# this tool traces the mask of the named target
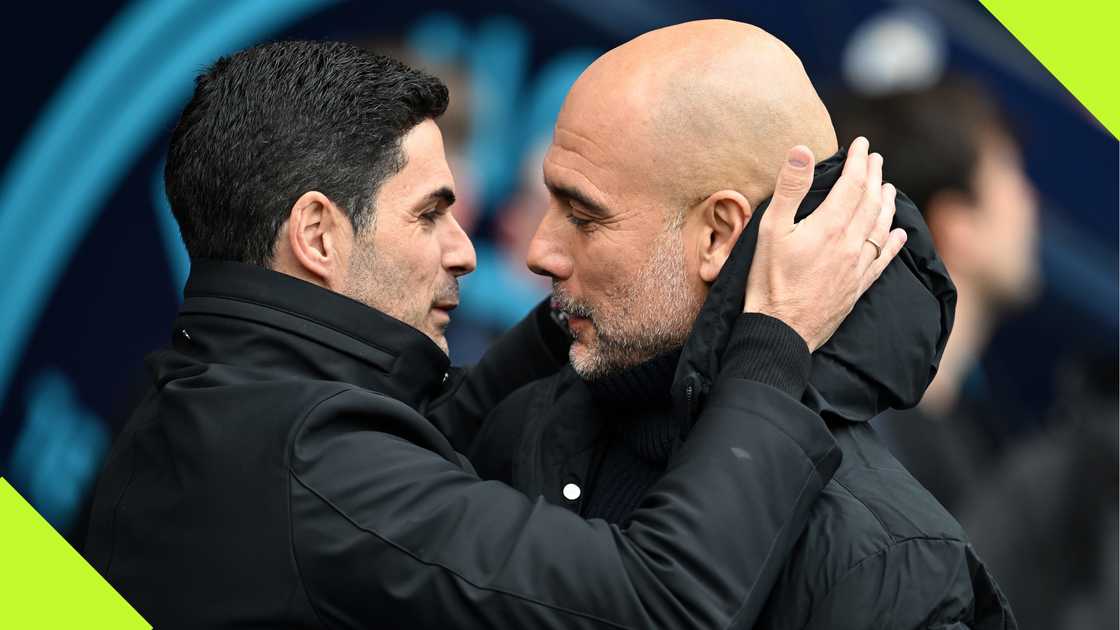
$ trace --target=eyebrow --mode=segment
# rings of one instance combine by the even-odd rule
[[[425,208],[433,202],[441,202],[446,206],[451,206],[457,201],[454,193],[449,187],[445,186],[429,193],[413,207],[418,210]]]
[[[600,204],[595,202],[582,192],[574,188],[553,182],[545,181],[545,185],[553,195],[564,200],[574,201],[583,206],[592,214],[599,218],[606,218],[611,216],[611,212],[606,208]]]

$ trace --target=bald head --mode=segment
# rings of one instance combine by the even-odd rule
[[[649,32],[604,54],[583,73],[572,88],[558,120],[557,133],[584,138],[588,143],[600,145],[601,168],[614,168],[631,184],[658,191],[664,203],[687,204],[723,188],[740,191],[753,206],[772,193],[775,178],[787,150],[794,145],[805,144],[821,160],[837,150],[837,140],[829,115],[795,54],[782,42],[755,26],[726,20],[707,20],[680,24]]]
[[[531,270],[554,279],[553,299],[569,316],[571,366],[584,378],[598,378],[682,346],[709,290],[758,204],[772,194],[778,172],[790,147],[806,144],[821,159],[837,150],[831,121],[796,56],[782,43],[754,26],[727,21],[704,21],[678,25],[648,33],[603,55],[584,72],[569,92],[556,123],[554,137],[542,164],[551,202],[526,255]]]

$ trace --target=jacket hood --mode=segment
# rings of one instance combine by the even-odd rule
[[[802,402],[829,421],[865,422],[889,408],[906,409],[917,404],[935,374],[953,323],[957,293],[946,269],[934,249],[931,235],[917,207],[902,192],[898,193],[893,227],[905,228],[909,237],[902,251],[858,302],[831,339],[813,354],[811,374]],[[691,421],[719,371],[722,352],[729,340],[733,324],[742,311],[747,280],[756,245],[760,221],[770,202],[768,198],[756,209],[711,289],[684,348],[675,374],[673,388],[674,403]],[[842,150],[816,165],[812,186],[795,215],[798,222],[813,212],[823,201],[840,176],[847,151]]]

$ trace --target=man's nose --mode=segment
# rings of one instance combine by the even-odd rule
[[[572,274],[572,264],[570,256],[565,252],[561,239],[557,238],[555,222],[548,212],[542,220],[535,233],[530,243],[527,254],[527,265],[532,272],[558,280],[567,280]]]
[[[443,257],[442,264],[447,271],[456,277],[468,274],[476,269],[476,254],[472,243],[469,237],[450,213],[446,217],[450,220],[450,225],[443,248]]]

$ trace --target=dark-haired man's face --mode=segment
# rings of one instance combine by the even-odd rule
[[[450,313],[459,303],[458,277],[474,270],[476,262],[473,246],[448,209],[454,200],[454,182],[445,156],[441,132],[435,122],[429,119],[416,126],[401,140],[405,166],[382,184],[374,204],[375,219],[372,226],[355,236],[344,293],[423,332],[446,352],[448,348],[444,333],[450,319]]]

